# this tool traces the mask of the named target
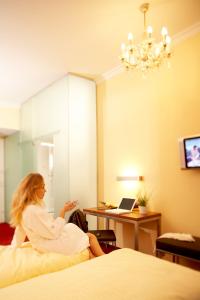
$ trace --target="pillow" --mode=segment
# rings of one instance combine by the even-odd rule
[[[191,234],[183,233],[165,233],[158,237],[159,238],[170,238],[179,240],[184,241],[194,242],[195,240]]]
[[[62,254],[54,253],[40,253],[32,248],[30,242],[25,242],[21,247],[17,248],[13,248],[13,246],[0,246],[0,288],[37,276],[43,274],[58,271],[89,259],[89,253],[87,249],[77,254],[71,256],[67,256]]]

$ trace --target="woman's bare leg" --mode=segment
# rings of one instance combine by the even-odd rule
[[[91,251],[90,247],[89,249],[88,247],[89,255],[89,259],[91,259],[95,258],[95,257]]]
[[[95,257],[104,255],[105,254],[101,248],[97,239],[95,235],[91,233],[87,233],[88,237],[89,237],[90,249],[92,253]]]

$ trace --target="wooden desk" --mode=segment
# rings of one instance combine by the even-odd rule
[[[104,209],[100,208],[101,209],[95,208],[88,208],[83,210],[85,214],[93,215],[98,217],[102,217],[106,219],[106,229],[109,229],[109,220],[113,220],[122,222],[134,224],[135,230],[134,241],[135,246],[135,250],[139,250],[139,225],[145,223],[155,221],[157,225],[157,236],[159,236],[161,231],[161,213],[153,212],[148,212],[144,215],[140,214],[138,210],[139,209],[134,209],[132,213],[127,214],[119,215],[108,213]]]

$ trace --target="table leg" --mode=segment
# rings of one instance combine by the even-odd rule
[[[109,220],[110,219],[106,218],[106,230],[109,230]]]
[[[139,246],[139,226],[138,222],[133,223],[135,224],[135,233],[134,238],[135,246],[135,250],[137,250],[138,252]]]
[[[161,235],[161,218],[158,218],[157,223],[157,237]]]

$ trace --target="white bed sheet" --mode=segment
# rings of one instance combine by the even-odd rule
[[[148,255],[129,249],[121,249],[108,254],[55,273],[43,275],[24,282],[19,283],[0,290],[0,299],[11,300],[32,299],[49,300],[109,300],[113,299],[118,300],[200,300],[200,272]]]

